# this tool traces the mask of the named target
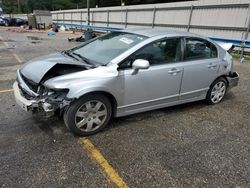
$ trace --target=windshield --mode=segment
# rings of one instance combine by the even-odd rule
[[[96,64],[103,65],[107,64],[108,63],[113,59],[124,52],[142,41],[147,38],[147,37],[139,35],[127,33],[117,32],[112,32],[110,33],[102,36],[89,43],[74,50],[73,49],[74,53],[79,54],[83,57]]]

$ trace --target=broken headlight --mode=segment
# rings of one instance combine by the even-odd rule
[[[43,98],[44,98],[46,102],[51,103],[55,103],[62,102],[65,98],[66,96],[69,91],[69,89],[50,89],[43,86],[41,86],[39,93],[42,99]]]

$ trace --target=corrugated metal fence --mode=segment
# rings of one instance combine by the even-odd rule
[[[115,27],[125,28],[130,27],[163,27],[192,32],[209,36],[220,36],[239,39],[250,39],[248,27],[250,26],[250,4],[249,0],[200,0],[202,1],[175,3],[170,3],[146,5],[128,6],[115,7],[95,8],[91,9],[90,18],[91,25]],[[52,16],[53,22],[69,24],[86,24],[87,18],[87,9],[74,9],[76,10],[53,11]]]

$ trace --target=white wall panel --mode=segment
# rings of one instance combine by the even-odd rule
[[[125,12],[128,8],[127,17],[128,28],[135,27],[152,27],[153,15],[153,8],[156,7],[155,19],[154,23],[156,28],[160,25],[168,28],[172,28],[178,30],[187,31],[187,27],[189,20],[191,6],[193,5],[194,7],[192,14],[190,25],[190,31],[192,32],[209,36],[220,36],[240,39],[245,32],[247,25],[246,21],[248,16],[248,8],[247,4],[250,4],[250,0],[200,0],[196,1],[173,3],[151,4],[146,5],[126,6],[122,7],[122,13],[121,11],[121,7],[111,7],[95,8],[91,9],[90,20],[93,21],[93,25],[102,26],[106,26],[124,28],[125,26],[126,14]],[[71,12],[72,14],[72,19],[80,22],[82,16],[83,24],[86,24],[87,16],[86,9],[80,9],[76,10],[52,11],[53,18],[55,22],[57,18],[62,21],[64,12],[64,19],[71,22]],[[226,5],[222,7],[207,7],[211,5]],[[107,12],[109,9],[109,23],[107,23]],[[229,4],[232,4],[236,6],[224,7]],[[244,3],[244,7],[240,7],[238,6]],[[195,8],[198,6],[204,6],[201,8]],[[228,30],[229,27],[232,30]],[[55,14],[59,13],[58,16]],[[82,13],[78,12],[82,11]],[[138,23],[138,25],[134,24]],[[173,8],[175,9],[168,9]]]
[[[153,16],[153,12],[151,11],[139,11],[141,12],[133,11],[129,11],[128,14],[127,20],[128,22],[137,23],[147,23],[151,24],[152,22]],[[125,12],[124,15],[125,17]]]
[[[162,23],[171,24],[187,24],[188,22],[188,21],[190,10],[161,10],[156,12],[155,23],[162,24]]]
[[[97,21],[107,21],[107,12],[94,12],[94,20]]]

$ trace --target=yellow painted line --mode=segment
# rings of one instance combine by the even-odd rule
[[[15,91],[13,89],[10,89],[6,90],[0,90],[0,93],[5,93]]]
[[[84,138],[80,138],[79,141],[79,142],[90,154],[93,159],[95,159],[98,164],[99,164],[106,174],[108,179],[109,180],[115,184],[118,188],[128,188],[128,187],[121,177],[119,175],[112,167],[100,152],[92,143],[89,139]]]
[[[9,48],[9,44],[8,43],[4,41],[3,44],[8,48]],[[3,39],[0,35],[0,40],[3,41]]]
[[[7,60],[15,58],[11,55],[12,56],[2,56],[0,55],[1,60]]]
[[[19,56],[12,51],[11,52],[15,58],[18,62],[20,65],[22,62],[22,61]],[[4,41],[3,43],[8,49],[10,47],[8,43]],[[0,35],[0,38],[3,42],[3,39]]]
[[[3,42],[6,47],[9,48],[10,47],[8,43],[7,42]],[[2,40],[2,37],[1,38]]]
[[[18,62],[19,63],[20,63],[21,65],[22,61],[18,55],[12,52],[13,56],[15,57]]]

